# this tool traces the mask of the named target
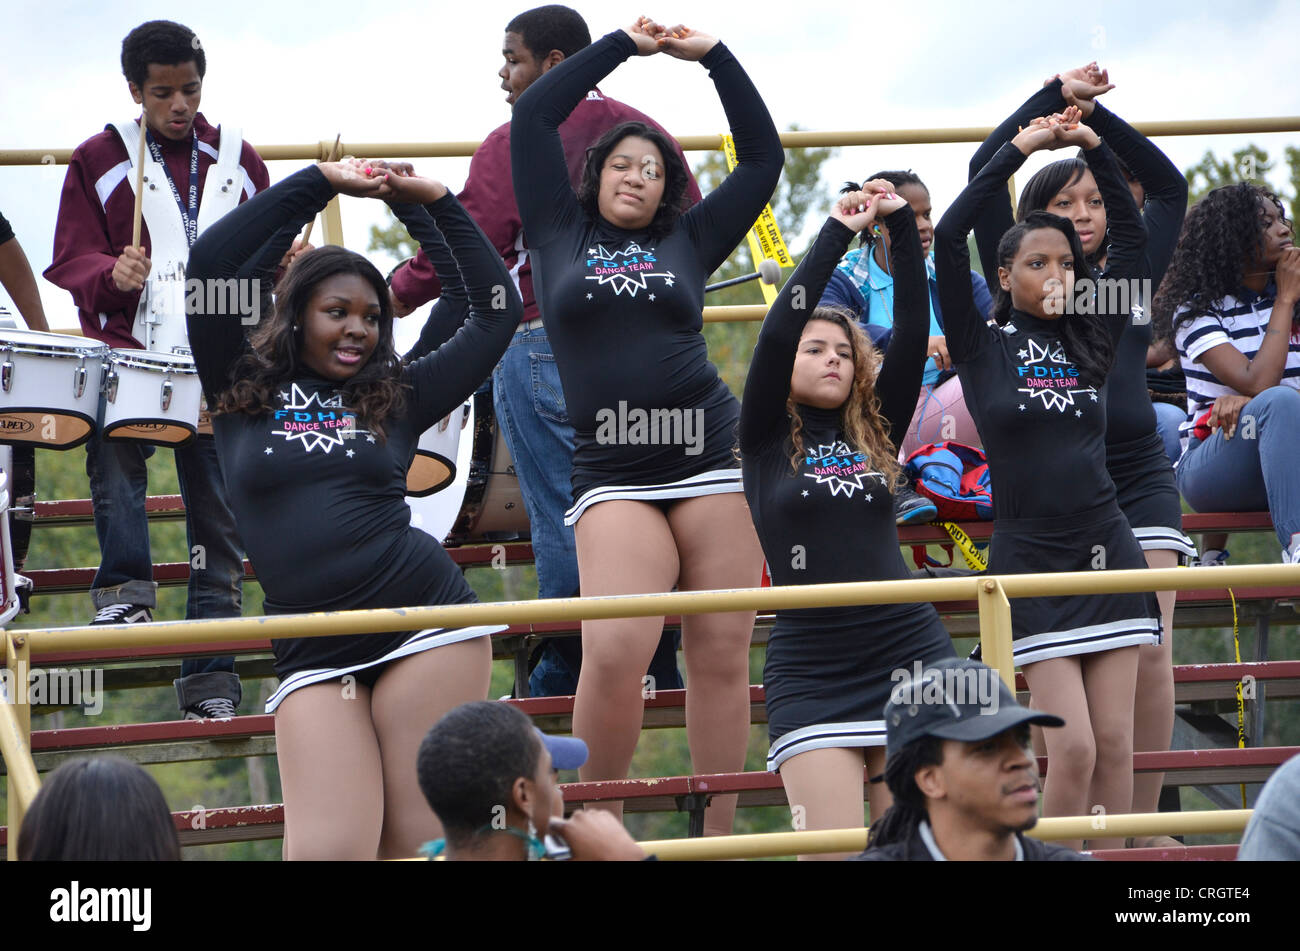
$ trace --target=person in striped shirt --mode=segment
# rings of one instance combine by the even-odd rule
[[[1177,468],[1177,482],[1184,499],[1196,511],[1270,511],[1286,563],[1300,563],[1300,385],[1300,333],[1296,321],[1300,290],[1300,250],[1294,246],[1291,224],[1278,197],[1261,186],[1241,183],[1214,189],[1188,213],[1185,226],[1155,303],[1155,318],[1171,328],[1188,385],[1188,415],[1180,430],[1184,451]]]

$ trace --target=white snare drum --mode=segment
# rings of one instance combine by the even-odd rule
[[[460,441],[455,479],[450,486],[427,498],[407,498],[413,512],[412,524],[431,534],[448,548],[469,543],[525,539],[529,538],[529,523],[509,451],[495,418],[490,391],[473,396],[469,427],[474,438]]]
[[[186,301],[187,288],[183,264],[173,263],[170,267],[160,266],[151,273],[148,280],[146,301],[143,313],[139,313],[133,329],[133,337],[145,344],[148,351],[158,353],[189,353]]]
[[[102,343],[83,337],[18,330],[0,330],[0,443],[28,443],[54,449],[69,449],[82,444],[93,435],[97,417],[103,356],[108,350]]]
[[[471,404],[467,402],[459,411],[454,411],[423,433],[417,445],[416,453],[407,473],[407,495],[413,497],[423,497],[437,493],[453,483],[456,477],[459,445],[462,431],[468,423],[471,412]]]
[[[110,350],[107,356],[103,385],[102,437],[107,440],[129,440],[175,447],[188,444],[197,434],[201,386],[192,357],[179,353],[169,354],[138,350]]]

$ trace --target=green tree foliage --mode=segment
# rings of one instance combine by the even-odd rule
[[[418,242],[411,238],[405,227],[393,214],[386,206],[384,210],[386,224],[382,227],[371,224],[369,242],[367,248],[368,252],[384,251],[400,261],[414,256],[419,247]]]
[[[1294,219],[1297,198],[1300,198],[1300,149],[1288,145],[1283,154],[1287,173],[1286,188],[1279,189],[1271,180],[1269,173],[1277,170],[1276,163],[1265,150],[1252,143],[1233,152],[1230,158],[1221,158],[1208,150],[1200,161],[1184,171],[1189,185],[1189,204],[1194,204],[1215,188],[1244,181],[1260,184],[1271,189],[1290,205]]]

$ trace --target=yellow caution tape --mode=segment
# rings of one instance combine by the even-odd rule
[[[938,523],[951,538],[970,569],[977,571],[985,571],[987,567],[987,559],[983,552],[977,548],[967,534],[955,523],[945,521]]]
[[[1238,748],[1246,748],[1246,739],[1244,697],[1241,677],[1238,679],[1235,690],[1238,718]],[[1236,664],[1241,665],[1238,615],[1235,594],[1232,589],[1228,588],[1233,610],[1233,631],[1234,653]],[[1246,809],[1247,797],[1245,784],[1241,783],[1240,788],[1242,807]]]
[[[773,260],[782,268],[794,267],[794,261],[783,239],[770,205],[766,204],[754,226],[746,233],[747,241],[756,270],[761,261],[768,259]],[[729,172],[734,170],[738,165],[733,138],[725,133],[722,137],[724,153]],[[760,282],[760,287],[767,304],[771,305],[776,300],[777,290],[775,286]]]

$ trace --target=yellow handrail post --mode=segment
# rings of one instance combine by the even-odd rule
[[[39,779],[30,751],[30,710],[28,688],[28,677],[30,666],[30,643],[23,632],[4,632],[5,662],[11,676],[13,696],[0,703],[0,752],[5,762],[9,777],[7,804],[8,843],[6,851],[8,860],[16,860],[18,836],[26,809],[39,789]]]
[[[1012,646],[1012,631],[1009,601],[998,578],[986,578],[980,583],[978,591],[978,606],[981,640],[981,654],[984,663],[998,670],[1010,690],[1015,691],[1015,677]]]

